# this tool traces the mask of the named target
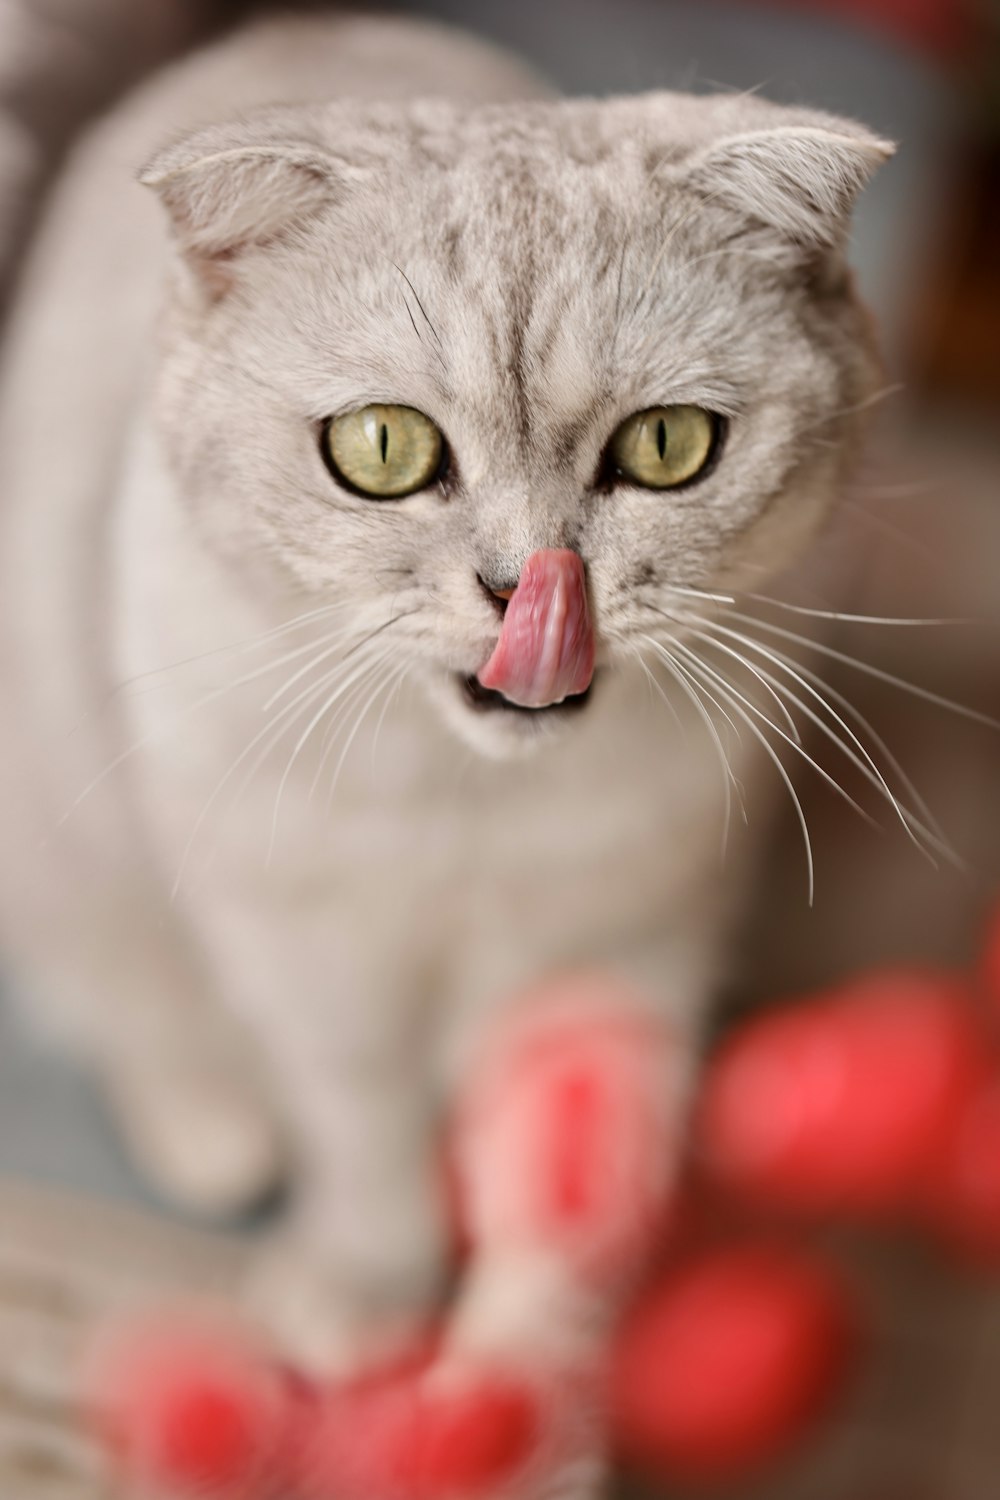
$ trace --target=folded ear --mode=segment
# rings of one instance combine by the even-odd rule
[[[852,130],[845,124],[843,131],[832,125],[788,125],[731,135],[713,144],[689,165],[685,180],[703,194],[725,203],[752,220],[770,226],[786,238],[806,246],[821,247],[836,244],[845,233],[855,199],[877,167],[894,153],[895,145],[860,130]]]
[[[231,260],[247,247],[266,244],[287,228],[304,223],[317,214],[334,195],[333,159],[319,142],[309,139],[306,131],[290,132],[284,112],[274,111],[246,122],[200,130],[159,152],[140,173],[140,183],[155,189],[168,211],[179,250],[214,297],[221,295],[231,280]]]

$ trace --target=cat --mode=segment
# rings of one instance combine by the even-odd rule
[[[714,604],[795,564],[834,506],[855,458],[880,361],[845,259],[855,195],[893,148],[854,122],[744,96],[557,99],[523,62],[434,23],[344,16],[259,20],[162,72],[95,126],[74,150],[33,245],[6,345],[0,400],[1,945],[31,1010],[62,1031],[100,1078],[135,1155],[164,1193],[198,1209],[234,1210],[293,1167],[297,1202],[279,1243],[263,1254],[257,1290],[279,1335],[303,1358],[331,1363],[380,1308],[419,1306],[439,1287],[446,1248],[433,1127],[478,1034],[520,988],[572,965],[607,970],[638,986],[681,1043],[664,1089],[680,1122],[733,911],[752,872],[775,768],[751,731],[737,744],[706,703],[743,722],[754,682],[715,629]],[[742,796],[752,823],[720,862],[722,825]]]

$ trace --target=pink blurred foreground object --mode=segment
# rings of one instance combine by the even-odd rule
[[[569,974],[526,992],[470,1072],[457,1117],[456,1156],[471,1245],[516,1251],[539,1247],[563,1259],[570,1273],[613,1283],[642,1265],[661,1232],[679,1152],[678,1129],[676,1048],[668,1031],[647,1013],[633,990],[611,977]]]
[[[232,1331],[162,1320],[135,1327],[110,1345],[99,1359],[91,1395],[99,1427],[128,1482],[145,1492],[212,1497],[216,1500],[267,1500],[286,1476],[289,1444],[296,1427],[296,1402],[289,1382],[251,1343]]]
[[[799,1211],[885,1216],[905,1207],[953,1131],[957,1115],[988,1069],[985,1044],[975,1028],[970,986],[952,976],[902,969],[867,974],[811,1003],[768,1014],[736,1031],[709,1068],[703,1092],[698,1136],[711,1171],[724,1183],[763,1204]]]
[[[497,647],[477,677],[483,687],[501,693],[513,703],[523,707],[539,708],[561,703],[566,697],[583,693],[590,686],[594,665],[594,636],[589,614],[583,561],[577,553],[564,549],[538,551],[528,558],[506,610]]]
[[[823,12],[880,30],[918,46],[938,62],[944,54],[959,52],[974,40],[986,13],[986,7],[980,6],[973,0],[782,0],[788,8]]]
[[[304,1500],[439,1500],[452,1495],[486,1495],[512,1478],[531,1458],[541,1424],[540,1412],[529,1386],[489,1370],[468,1371],[461,1383],[435,1388],[430,1365],[420,1369],[392,1369],[324,1393],[315,1403],[314,1416],[299,1453],[293,1491]]]
[[[469,1230],[469,1273],[510,1274],[500,1332],[522,1293],[517,1267],[545,1266],[543,1301],[531,1304],[530,1344],[463,1345],[462,1309],[409,1357],[341,1384],[308,1383],[270,1361],[248,1338],[150,1323],[107,1364],[100,1392],[101,1423],[128,1479],[182,1500],[497,1500],[559,1484],[592,1443],[604,1447],[603,1422],[611,1421],[610,1444],[659,1473],[683,1472],[717,1478],[760,1463],[794,1440],[835,1392],[846,1369],[853,1323],[840,1287],[822,1266],[790,1251],[756,1247],[709,1251],[662,1276],[633,1306],[617,1336],[623,1296],[637,1284],[662,1235],[678,1152],[680,1065],[674,1038],[628,985],[592,971],[555,977],[523,993],[468,1070],[454,1126],[457,1182]],[[547,1357],[560,1344],[553,1320],[565,1290],[597,1331],[580,1366]]]
[[[484,1494],[510,1480],[529,1463],[542,1425],[542,1414],[528,1386],[485,1371],[464,1389],[425,1401],[419,1425],[414,1428],[411,1458],[416,1500],[432,1500],[451,1494]]]
[[[530,1462],[542,1427],[541,1407],[531,1384],[490,1369],[470,1369],[444,1386],[433,1385],[434,1353],[426,1349],[355,1381],[325,1387],[304,1382],[262,1358],[250,1342],[193,1322],[169,1326],[164,1322],[139,1325],[104,1356],[92,1397],[99,1428],[131,1492],[215,1500],[361,1500],[443,1500],[449,1496],[488,1496]]]
[[[148,1326],[120,1347],[112,1381],[104,1380],[101,1421],[130,1485],[182,1500],[377,1500],[490,1500],[544,1485],[570,1388],[546,1402],[530,1376],[472,1367],[437,1384],[435,1354],[427,1352],[339,1386],[308,1386],[262,1364],[253,1348],[199,1329]],[[777,1246],[746,1245],[706,1252],[664,1273],[638,1296],[605,1353],[605,1381],[612,1445],[623,1457],[655,1474],[720,1479],[757,1467],[797,1441],[839,1392],[856,1346],[857,1317],[841,1282],[820,1260]]]
[[[858,1345],[856,1309],[840,1277],[817,1258],[777,1246],[748,1245],[715,1250],[671,1270],[641,1295],[618,1333],[611,1373],[612,1431],[624,1459],[661,1475],[719,1479],[736,1476],[770,1459],[802,1437],[838,1393],[850,1371]]]
[[[917,1206],[927,1228],[950,1248],[964,1257],[995,1269],[1000,1262],[1000,1066],[993,1077],[971,1093],[963,1105],[921,1185]]]

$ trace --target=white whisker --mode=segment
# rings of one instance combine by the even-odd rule
[[[371,755],[373,771],[374,770],[378,741],[383,724],[399,690],[410,673],[410,664],[404,664],[400,671],[392,682],[375,727],[373,738]]]
[[[734,711],[739,712],[739,704],[758,718],[796,752],[858,815],[872,827],[879,826],[871,816],[839,783],[834,777],[807,752],[799,739],[793,739],[756,704],[738,689],[726,675],[710,665],[694,651],[682,643],[674,642],[675,647],[683,652],[686,658],[708,675],[734,706]],[[740,713],[740,717],[745,719],[745,715]]]
[[[724,798],[724,825],[721,852],[721,859],[725,860],[728,847],[732,814],[732,792],[736,791],[744,823],[746,819],[746,811],[742,796],[742,790],[733,771],[717,728],[683,666],[661,643],[651,636],[642,636],[643,640],[656,652],[693,705],[704,724],[717,753],[723,774]]]
[[[394,669],[389,668],[381,675],[374,689],[358,712],[355,722],[345,741],[333,773],[326,805],[328,814],[332,807],[341,772],[351,747],[369,711],[380,695],[393,682],[398,682],[408,670],[408,663]]]
[[[706,601],[722,603],[728,605],[735,605],[736,599],[733,595],[729,594],[709,592],[690,586],[682,586],[675,583],[671,583],[667,585],[671,593]]]
[[[348,650],[319,680],[300,689],[251,739],[215,785],[199,814],[185,846],[171,893],[171,900],[176,899],[191,852],[209,814],[238,769],[259,746],[259,751],[237,790],[233,805],[238,803],[268,756],[291,727],[308,712],[318,698],[327,695],[320,717],[356,679],[357,673],[351,673],[346,683],[342,681],[348,662],[359,649],[364,651],[363,661],[369,661],[372,654],[367,648],[385,626],[405,616],[393,616],[390,620],[369,633]],[[328,650],[315,651],[317,647],[324,647],[330,638],[326,636],[311,644],[314,654],[307,666],[314,670],[329,654]],[[304,674],[299,671],[294,674],[297,680]],[[332,684],[338,684],[330,695]],[[336,632],[338,640],[344,632]],[[293,658],[300,653],[288,653]]]
[[[330,709],[359,679],[364,677],[376,664],[367,653],[348,675],[346,681],[340,682],[333,694],[326,698],[300,735],[293,749],[277,787],[272,815],[270,835],[265,863],[268,867],[273,856],[276,839],[280,806],[290,774],[301,752],[314,730]],[[376,662],[382,660],[386,653],[385,649],[376,654]]]
[[[923,822],[912,810],[901,805],[865,744],[828,702],[789,663],[781,661],[765,649],[759,648],[762,654],[791,676],[828,713],[857,747],[859,755],[846,744],[829,724],[785,684],[765,671],[764,675],[809,719],[886,799],[894,810],[904,830],[921,854],[937,867],[930,853],[931,846],[955,863],[959,862],[940,830]],[[714,649],[722,651],[746,666],[745,657],[701,631],[695,631],[696,636]],[[710,625],[710,629],[718,629],[752,649],[758,644],[722,627]],[[924,842],[917,838],[918,832]]]
[[[801,429],[802,432],[809,432],[824,426],[843,417],[859,413],[880,404],[890,397],[905,391],[906,387],[903,382],[894,382],[886,385],[857,402],[825,414],[814,422]]]
[[[319,653],[287,677],[282,683],[261,706],[261,713],[268,713],[290,690],[299,681],[317,666],[326,660],[342,651],[344,638],[357,634],[352,630],[346,630],[327,640],[331,642]]]
[[[345,609],[340,602],[308,611],[278,626],[248,637],[197,653],[154,668],[146,669],[116,683],[107,694],[106,703],[127,692],[137,684],[177,671],[184,667],[196,664],[215,656],[244,654],[321,618]],[[271,662],[263,670],[280,664],[283,658]]]
[[[762,674],[747,660],[740,658],[742,666],[754,676],[775,703],[778,710],[787,725],[789,733],[796,742],[801,743],[798,728],[784,703]],[[672,624],[682,623],[687,628],[691,623],[691,617],[671,614],[661,610],[654,611]],[[718,598],[719,596],[706,595],[696,590],[690,590],[691,595],[698,598]],[[692,618],[698,623],[708,623],[707,617],[696,616]]]
[[[369,678],[378,672],[379,668],[390,661],[392,654],[391,649],[375,653],[367,658],[364,671],[354,673],[351,679],[346,685],[347,691],[342,695],[338,695],[338,710],[325,726],[320,744],[320,758],[309,789],[307,800],[311,802],[318,788],[323,770],[345,719],[364,692]]]
[[[644,658],[638,646],[633,645],[631,649],[635,657],[645,674],[647,681],[647,687],[650,693],[650,702],[652,702],[652,691],[655,690],[670,713],[682,734],[685,732],[683,724],[675,706],[664,691],[662,686],[656,678]]]
[[[318,697],[327,692],[339,669],[339,664],[323,676],[318,682],[304,688],[288,703],[283,706],[252,738],[216,783],[198,815],[184,849],[171,893],[171,900],[176,899],[189,856],[206,819],[223,791],[239,768],[259,745],[266,741],[240,786],[234,804],[244,795],[252,779],[270,752],[292,725],[307,712]]]
[[[392,614],[372,629],[359,637],[341,659],[346,660],[398,621],[408,617],[417,611],[411,609],[399,614]],[[267,712],[302,675],[309,671],[313,663],[309,663],[291,676],[264,704],[262,711]],[[317,659],[316,663],[335,653],[345,634],[356,634],[356,627],[332,637],[334,644]]]
[[[734,704],[734,709],[745,722],[774,765],[790,796],[803,837],[807,867],[808,904],[812,906],[814,901],[815,879],[813,850],[807,822],[803,808],[790,777],[780,758],[763,733],[747,714]],[[702,665],[696,656],[700,668],[691,671],[699,670]]]
[[[885,617],[811,608],[757,593],[747,593],[742,596],[785,611],[814,618],[858,624],[867,624],[902,627],[954,626],[975,625],[975,621],[968,618],[954,617]]]
[[[782,688],[802,710],[886,797],[894,808],[907,833],[923,855],[936,867],[929,850],[934,849],[955,868],[963,871],[968,867],[951,845],[939,823],[909,776],[872,724],[847,699],[816,673],[802,663],[794,662],[751,638],[716,624],[708,628],[720,631],[760,654],[797,681],[842,728],[856,746],[867,765],[860,764],[852,752],[822,719],[817,716],[787,688]],[[912,802],[912,808],[901,805],[887,783],[885,776],[865,744],[827,700],[832,700],[860,726]],[[915,836],[918,832],[923,840],[922,845]]]
[[[727,650],[732,657],[761,684],[777,707],[787,727],[789,734],[796,745],[801,746],[801,737],[798,727],[776,687],[773,678],[738,653],[722,646],[700,631],[692,630],[695,636],[714,645],[719,649]]]
[[[56,829],[63,827],[78,806],[110,775],[134,754],[173,731],[183,722],[210,704],[276,670],[281,666],[310,652],[314,653],[328,642],[329,637],[324,636],[278,658],[271,659],[262,666],[206,692],[192,704],[185,705],[174,715],[170,725],[152,730],[136,739],[114,757],[77,795],[57,821]]]
[[[1000,721],[990,716],[953,701],[830,646],[753,616],[731,610],[730,617],[806,647],[905,692],[953,712],[962,717],[995,730],[1000,730]]]

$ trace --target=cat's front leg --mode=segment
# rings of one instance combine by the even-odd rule
[[[374,944],[359,913],[298,905],[256,917],[251,902],[227,905],[221,896],[212,909],[215,939],[231,996],[257,1035],[287,1127],[294,1159],[294,1196],[286,1219],[257,1255],[247,1292],[251,1308],[288,1356],[316,1371],[348,1370],[379,1356],[395,1337],[410,1332],[439,1295],[447,1261],[447,1231],[436,1127],[414,979],[398,956],[414,952],[406,934],[397,932]]]
[[[376,1059],[324,1058],[320,1047],[313,1055],[282,1060],[284,1092],[298,1149],[297,1194],[287,1222],[262,1251],[253,1270],[248,1292],[251,1307],[290,1356],[315,1372],[350,1372],[390,1354],[417,1334],[440,1295],[447,1264],[447,1238],[440,1169],[428,1096],[419,1085],[419,1065],[414,1058],[385,1055]]]

